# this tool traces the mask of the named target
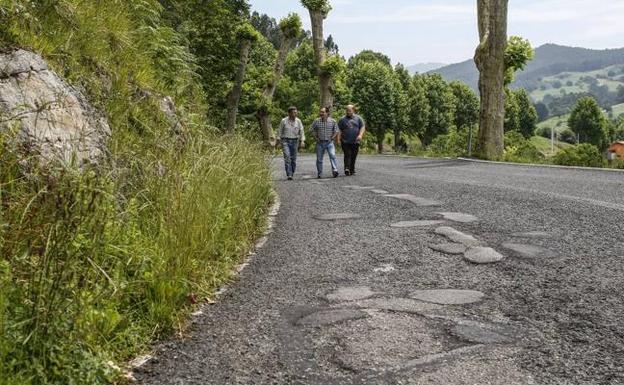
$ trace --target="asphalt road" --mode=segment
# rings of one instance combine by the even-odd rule
[[[624,384],[624,173],[471,163],[463,161],[386,157],[359,157],[356,176],[317,180],[313,157],[302,157],[294,182],[285,180],[281,159],[275,160],[275,184],[282,203],[272,235],[247,268],[217,301],[193,320],[188,337],[159,345],[155,357],[134,374],[142,384]],[[478,265],[465,259],[480,247],[490,247],[504,258],[498,262]],[[462,233],[454,242],[441,234],[440,227],[450,227]],[[343,219],[319,220],[322,214],[344,214]]]

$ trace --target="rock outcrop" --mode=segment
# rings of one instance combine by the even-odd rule
[[[18,131],[18,136],[22,146],[32,153],[40,154],[44,160],[57,159],[68,165],[74,158],[79,165],[86,162],[97,163],[106,152],[106,142],[111,133],[106,119],[96,112],[82,93],[68,84],[49,68],[42,57],[32,52],[19,49],[8,53],[0,53],[0,132],[15,127]]]

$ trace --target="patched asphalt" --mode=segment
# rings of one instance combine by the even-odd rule
[[[624,173],[476,163],[454,160],[359,156],[356,176],[323,179],[303,178],[315,174],[314,157],[300,157],[295,181],[286,181],[280,159],[275,160],[275,184],[282,203],[272,232],[236,281],[211,305],[193,319],[185,337],[159,344],[153,358],[133,373],[141,384],[615,384],[624,382]],[[464,259],[476,245],[501,253],[501,261],[481,265]]]

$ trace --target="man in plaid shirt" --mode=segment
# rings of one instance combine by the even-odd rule
[[[317,141],[316,149],[317,159],[317,171],[319,180],[322,176],[323,166],[323,159],[325,151],[327,151],[329,156],[332,169],[332,174],[334,178],[338,176],[337,159],[336,160],[335,147],[333,141],[337,137],[339,132],[337,122],[329,116],[329,107],[324,107],[320,109],[319,117],[312,123],[312,132]]]

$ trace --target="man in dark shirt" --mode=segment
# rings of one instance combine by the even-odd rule
[[[340,119],[338,125],[340,132],[340,140],[344,155],[344,159],[345,175],[349,176],[355,174],[355,164],[359,149],[360,143],[365,132],[365,126],[364,122],[360,116],[354,113],[354,105],[348,105],[346,109],[346,115]]]

